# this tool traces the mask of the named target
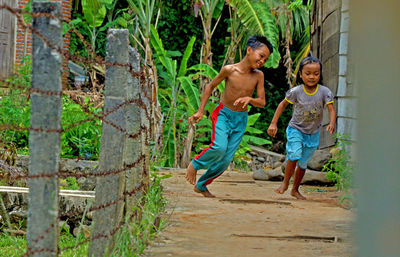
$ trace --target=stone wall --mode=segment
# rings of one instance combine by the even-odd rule
[[[247,163],[253,172],[253,179],[260,180],[279,181],[283,180],[286,163],[286,156],[269,151],[259,147],[251,146],[252,150],[247,156],[252,159]],[[302,182],[304,184],[331,185],[333,182],[328,181],[326,177],[326,173],[322,171],[324,165],[330,160],[332,156],[331,152],[333,148],[327,148],[325,149],[317,150],[308,164],[308,168]]]
[[[76,215],[76,213],[84,213],[84,211],[92,206],[95,194],[94,190],[96,185],[96,181],[95,177],[82,177],[76,180],[80,190],[60,190],[59,204],[60,212],[60,225],[70,228],[70,232],[76,234],[79,226],[83,225],[82,229],[89,231],[88,227],[91,223],[92,217],[92,213],[87,213],[84,223],[80,224],[83,215]],[[13,227],[26,228],[27,213],[28,209],[28,190],[27,185],[22,184],[23,187],[10,187],[6,186],[0,187],[0,195],[4,203],[5,211],[3,208],[0,213],[0,223],[6,226],[8,218]],[[60,159],[60,169],[66,172],[91,174],[97,170],[98,162],[96,161],[69,159]],[[16,169],[20,175],[28,174],[29,156],[19,155],[16,161]],[[66,188],[65,179],[60,179],[59,185]],[[5,166],[2,170],[4,173]]]

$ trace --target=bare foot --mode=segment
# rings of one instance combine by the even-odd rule
[[[306,200],[306,198],[302,195],[301,195],[299,191],[295,190],[297,191],[293,191],[293,189],[290,194],[294,197],[301,200]]]
[[[282,184],[281,185],[279,188],[273,190],[275,191],[275,192],[279,194],[283,194],[288,188],[288,185]]]
[[[185,177],[188,182],[193,185],[195,185],[197,172],[193,167],[192,162],[190,162],[187,168]]]
[[[213,198],[215,198],[215,195],[211,194],[208,190],[204,191],[200,191],[197,187],[196,185],[194,188],[194,192],[202,194],[204,197]]]

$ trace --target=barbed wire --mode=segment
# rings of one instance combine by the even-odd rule
[[[139,85],[140,93],[136,99],[129,99],[114,107],[100,114],[93,112],[90,105],[82,103],[77,96],[64,90],[60,91],[45,90],[37,88],[29,87],[24,84],[7,79],[0,79],[0,87],[5,88],[11,88],[25,90],[27,101],[25,106],[29,106],[28,101],[32,95],[54,96],[61,97],[66,96],[79,106],[88,117],[72,124],[66,125],[61,128],[33,127],[23,127],[18,125],[6,124],[0,124],[0,131],[13,131],[26,132],[31,131],[41,133],[65,133],[85,123],[98,120],[110,126],[127,138],[136,139],[144,134],[144,146],[150,146],[150,142],[151,126],[144,123],[151,124],[151,117],[146,102],[152,102],[149,68],[140,56],[141,65],[139,72],[131,63],[122,63],[106,61],[103,57],[98,56],[91,45],[87,42],[82,34],[73,26],[69,28],[67,32],[74,32],[84,45],[88,53],[88,57],[72,54],[64,48],[53,43],[37,29],[24,21],[22,15],[28,15],[34,18],[43,18],[56,19],[67,24],[69,23],[60,16],[47,13],[34,13],[17,8],[13,8],[4,4],[0,6],[0,10],[4,9],[13,14],[24,29],[36,35],[49,48],[60,55],[66,60],[71,60],[89,67],[95,64],[104,67],[118,67],[126,69],[133,79],[139,79]],[[77,172],[73,172],[62,170],[60,166],[58,171],[53,173],[44,173],[32,175],[26,174],[20,174],[16,175],[15,180],[27,180],[47,178],[65,178],[72,177],[76,178],[103,177],[121,174],[136,167],[142,162],[141,172],[144,177],[148,177],[149,171],[146,154],[142,153],[135,161],[129,164],[124,164],[122,168],[97,171],[91,173]],[[57,247],[57,252],[53,249],[35,247],[54,229],[55,225],[51,224],[42,234],[33,240],[33,246],[28,247],[23,256],[47,252],[60,254],[61,252],[76,248],[86,243],[102,238],[107,238],[116,234],[123,227],[133,219],[140,212],[137,208],[125,221],[121,221],[112,230],[107,233],[97,234],[72,246],[63,248]],[[133,133],[129,132],[127,129],[116,123],[111,121],[108,117],[112,114],[134,103],[141,110],[142,118],[146,118],[147,122],[142,120],[138,129]],[[148,186],[146,180],[142,180],[138,186],[131,190],[124,190],[120,196],[114,200],[96,205],[89,208],[87,212],[95,212],[112,206],[124,201],[126,197],[137,196],[139,191],[146,190]],[[84,214],[86,212],[78,210],[64,213],[58,212],[57,221],[64,217],[76,217]],[[103,94],[99,92],[97,95],[100,99],[104,98]],[[0,178],[5,178],[8,174],[0,173]],[[9,107],[21,107],[21,105],[6,105]],[[5,94],[0,96],[9,97],[14,94]],[[143,203],[138,206],[142,208]],[[0,105],[1,108],[6,106]]]
[[[130,191],[123,191],[122,196],[113,201],[89,208],[86,212],[91,212],[106,208],[115,205],[124,200],[126,196],[134,196],[147,185],[143,182],[138,186]],[[54,224],[51,224],[48,229],[46,229],[44,233],[36,239],[32,241],[35,245],[45,238],[48,233],[54,228]],[[106,234],[101,234],[85,240],[79,243],[73,247],[74,248],[85,243],[101,238],[105,237]],[[113,229],[107,237],[113,235],[117,232],[127,223],[121,222]],[[72,217],[81,215],[86,211],[76,211],[74,212],[64,213],[63,216]],[[41,248],[37,250],[32,250],[28,249],[24,256],[29,256],[29,254],[38,253],[42,252],[46,248]],[[127,219],[130,220],[137,214],[137,210]],[[61,250],[67,250],[72,249],[68,247]],[[58,220],[61,216],[61,213],[58,214]]]

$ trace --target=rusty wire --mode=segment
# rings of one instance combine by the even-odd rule
[[[27,90],[27,102],[32,94],[51,96],[55,96],[62,97],[64,94],[81,107],[82,111],[90,117],[63,128],[43,128],[23,127],[6,124],[0,124],[0,131],[4,130],[25,131],[32,131],[40,133],[64,133],[86,122],[89,122],[97,119],[113,127],[127,137],[133,139],[137,138],[145,133],[145,145],[150,146],[149,137],[151,126],[141,125],[137,133],[130,133],[125,129],[107,119],[107,116],[131,104],[136,104],[142,111],[150,125],[151,118],[146,105],[142,98],[142,96],[150,102],[153,101],[149,92],[148,67],[142,66],[140,72],[135,72],[135,68],[129,63],[123,63],[109,62],[98,56],[90,45],[79,31],[74,28],[68,29],[77,35],[90,53],[90,58],[70,54],[69,51],[55,45],[39,31],[30,24],[26,24],[23,20],[22,15],[26,14],[30,15],[34,18],[44,17],[52,19],[57,19],[63,22],[67,22],[60,17],[45,13],[33,13],[16,8],[12,8],[3,4],[0,9],[5,9],[15,16],[22,26],[37,36],[51,49],[67,59],[87,65],[99,64],[108,67],[121,67],[126,68],[133,78],[140,78],[141,93],[137,99],[129,99],[100,115],[90,111],[89,106],[80,103],[76,98],[69,95],[64,92],[44,90],[24,86],[5,80],[0,80],[0,87],[6,87]],[[132,164],[126,164],[119,169],[115,169],[100,171],[91,174],[85,173],[76,173],[64,171],[59,168],[58,172],[52,173],[46,173],[31,175],[18,175],[15,179],[27,179],[50,178],[54,177],[59,178],[76,177],[74,178],[87,177],[103,177],[119,174],[135,167],[142,163],[143,175],[147,177],[149,172],[146,161],[146,157],[143,153]],[[107,234],[98,234],[81,242],[74,246],[61,249],[58,246],[57,254],[97,239],[113,236],[117,232],[138,214],[138,210],[135,210],[126,221],[122,221]],[[142,181],[140,185],[131,191],[124,191],[121,196],[112,201],[89,208],[88,212],[94,212],[111,206],[125,200],[126,197],[136,195],[140,190],[144,190],[148,185]],[[48,252],[55,253],[54,249],[38,248],[33,247],[27,249],[26,253],[22,256],[28,256],[35,253]],[[55,227],[52,223],[47,230],[33,241],[34,246],[45,238],[48,233]],[[76,211],[61,214],[59,211],[57,219],[60,219],[61,215],[70,217],[84,214],[83,211]],[[5,174],[1,173],[0,178],[4,178]]]

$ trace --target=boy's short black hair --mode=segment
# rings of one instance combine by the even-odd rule
[[[253,35],[248,39],[246,48],[250,46],[251,48],[256,49],[260,47],[263,43],[269,50],[271,55],[273,52],[273,47],[269,40],[265,37],[261,35]]]

